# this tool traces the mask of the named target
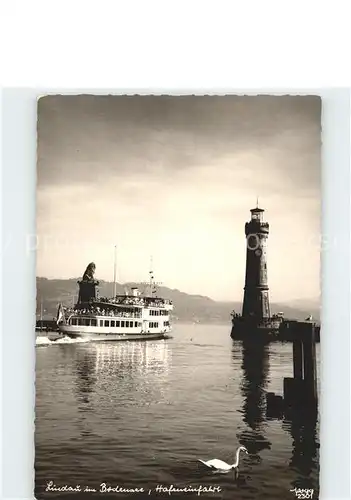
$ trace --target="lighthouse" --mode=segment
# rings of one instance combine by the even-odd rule
[[[267,273],[267,244],[269,232],[269,224],[264,219],[264,210],[258,206],[258,200],[256,207],[250,210],[251,214],[251,219],[245,225],[246,247],[246,269],[244,295],[242,311],[242,315],[232,312],[232,325],[231,338],[240,340],[251,339],[257,340],[271,338],[279,332],[283,321],[283,314],[275,314],[271,315],[269,299],[269,293]]]
[[[245,224],[246,248],[246,270],[242,318],[254,320],[257,324],[270,318],[269,292],[267,274],[267,243],[269,232],[269,223],[264,221],[264,210],[258,207],[258,201],[256,208],[251,209],[251,220]]]

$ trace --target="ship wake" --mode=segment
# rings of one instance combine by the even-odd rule
[[[36,337],[36,346],[43,346],[61,344],[69,344],[84,343],[89,342],[89,339],[78,338],[74,339],[71,338],[67,336],[62,337],[54,340],[44,336],[40,336]]]

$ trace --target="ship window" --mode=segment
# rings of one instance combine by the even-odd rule
[[[119,327],[120,325],[120,321],[116,321],[116,327]]]
[[[71,321],[72,326],[73,325],[76,325],[77,323],[76,317],[75,319],[74,317]]]
[[[139,324],[136,320],[134,323],[136,324],[133,326],[138,327],[138,323]]]
[[[104,326],[103,325],[103,320],[100,320],[100,327]]]
[[[91,322],[91,326],[97,326],[97,320],[96,319],[92,319]]]
[[[111,327],[115,327],[115,321],[113,320],[111,320]]]
[[[109,327],[109,320],[105,320],[104,322],[104,326],[107,327]]]
[[[121,321],[121,327],[125,327],[125,321]]]
[[[126,321],[125,323],[126,327],[129,327],[129,321]]]

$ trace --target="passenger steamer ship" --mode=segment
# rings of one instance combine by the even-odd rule
[[[173,306],[171,301],[156,296],[157,291],[153,279],[153,274],[150,270],[150,283],[151,295],[143,295],[136,286],[131,289],[131,296],[127,292],[123,295],[115,295],[111,298],[100,298],[98,294],[98,281],[94,279],[95,263],[90,263],[83,276],[82,280],[78,281],[79,289],[78,303],[72,308],[66,307],[62,304],[58,305],[57,322],[60,332],[72,338],[82,338],[90,340],[120,341],[129,340],[142,340],[163,338],[171,332],[170,316]]]

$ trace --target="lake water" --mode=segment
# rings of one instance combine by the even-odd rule
[[[144,342],[114,342],[99,343],[69,342],[49,343],[41,339],[36,350],[36,499],[75,498],[199,498],[191,488],[212,486],[214,492],[203,492],[200,498],[244,499],[294,499],[293,487],[314,489],[313,498],[318,498],[318,475],[319,453],[318,424],[266,419],[265,392],[270,391],[282,394],[284,376],[292,376],[292,344],[273,343],[258,353],[252,352],[230,338],[230,326],[175,324],[172,339]],[[232,474],[214,474],[196,460],[218,458],[233,464],[236,448],[241,444],[247,447],[249,455],[241,455],[238,478]],[[143,493],[99,492],[101,482],[113,488],[144,489]],[[51,480],[57,489],[64,486],[79,487],[77,492],[45,491]],[[172,485],[176,488],[188,488],[190,492],[174,492],[170,495],[160,489]],[[97,492],[83,492],[86,487]]]

